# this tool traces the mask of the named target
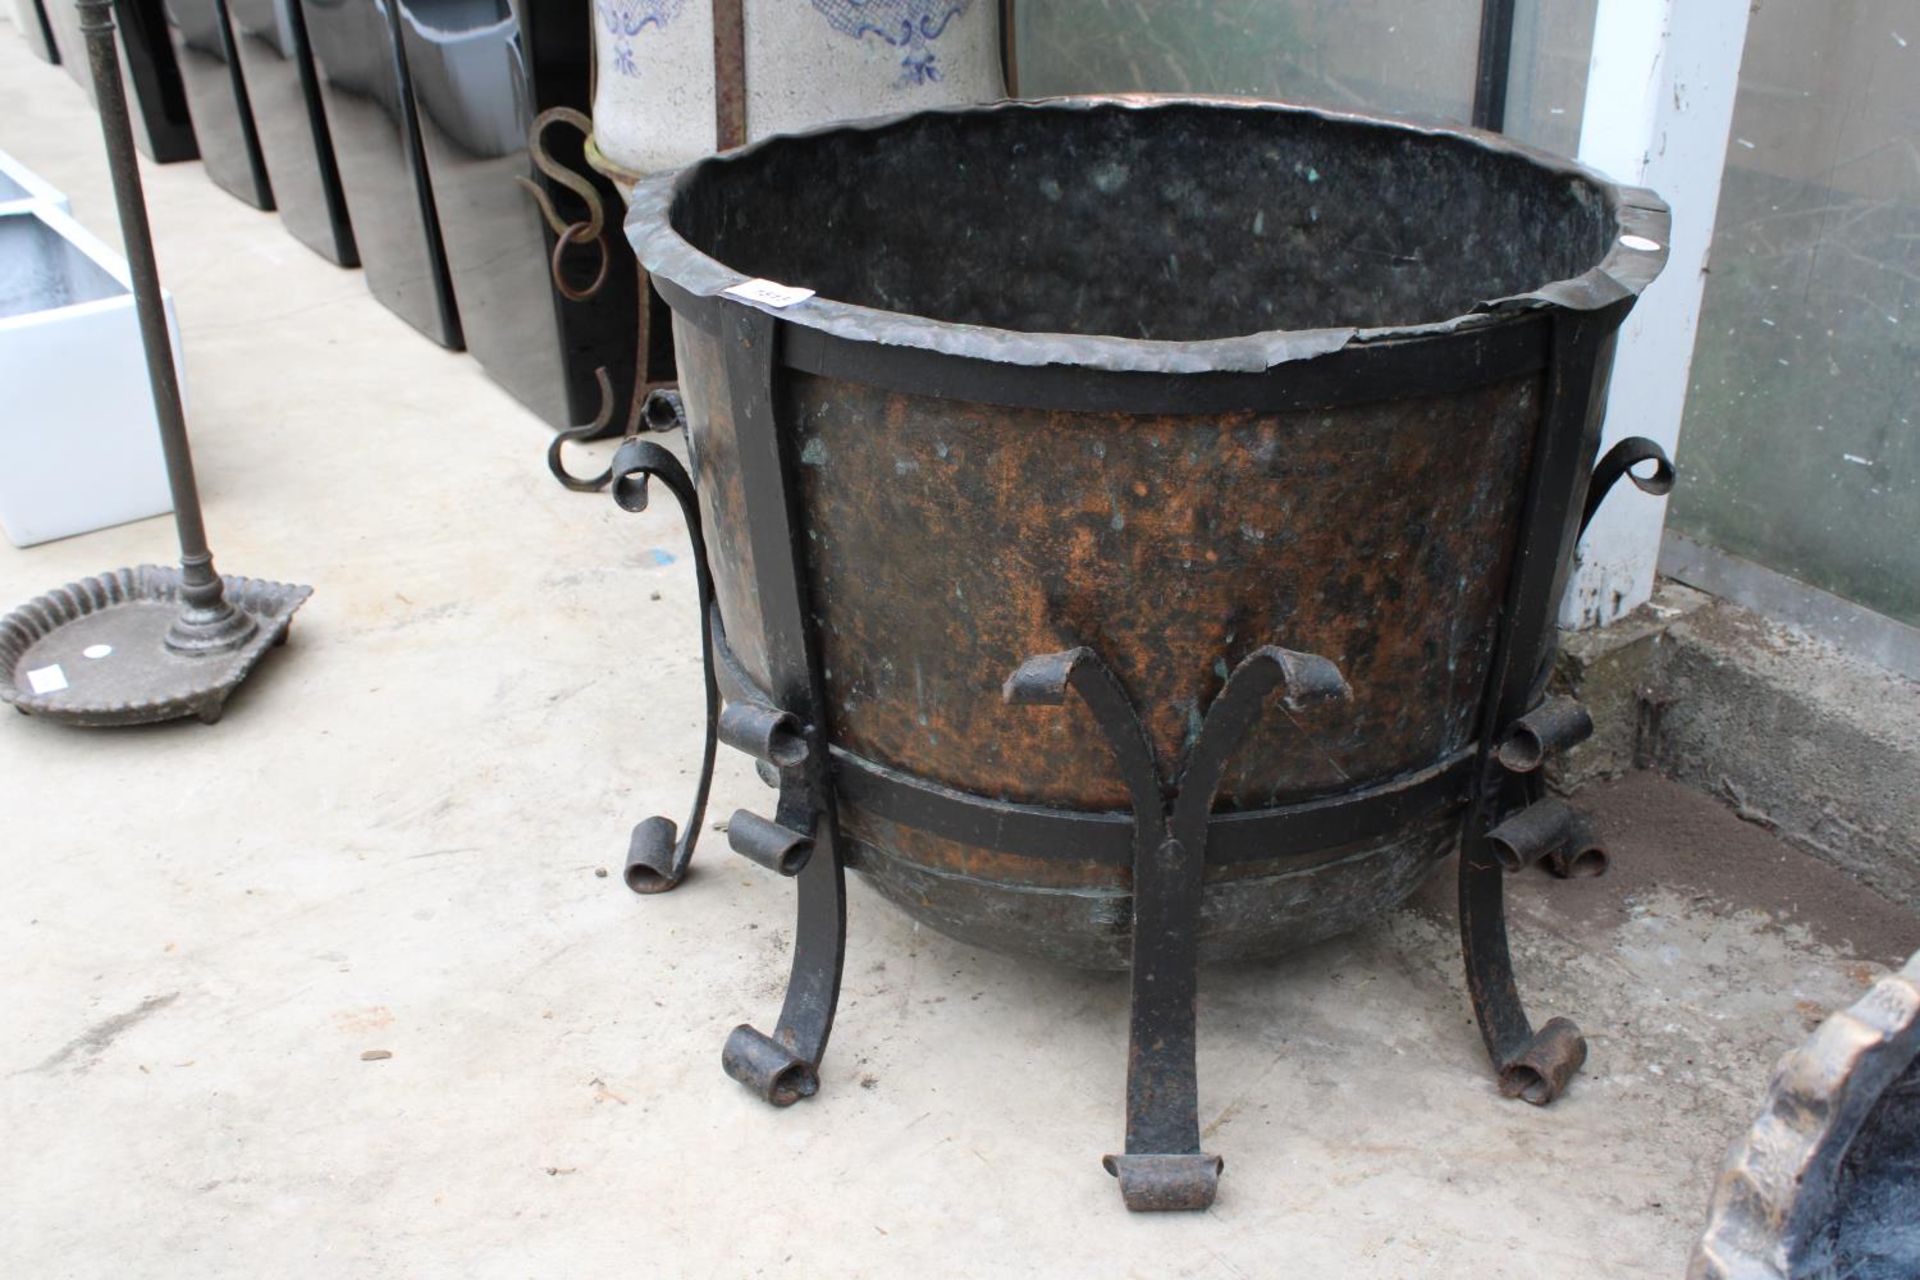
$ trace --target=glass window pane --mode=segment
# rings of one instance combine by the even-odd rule
[[[1020,88],[1023,96],[1120,91],[1190,92],[1257,95],[1339,108],[1465,120],[1471,109],[1479,26],[1480,0],[1440,0],[1416,6],[1378,0],[1029,0],[1016,6]]]
[[[1920,324],[1920,50],[1920,0],[1845,0],[1823,5],[1765,4],[1752,14],[1680,449],[1671,523],[1690,535],[1896,617],[1920,625],[1920,434],[1914,427]]]
[[[1569,156],[1577,154],[1598,0],[1521,0],[1516,9],[1506,129],[1516,139]]]
[[[1464,123],[1472,117],[1482,0],[1439,0],[1414,6],[1391,0],[1025,0],[1015,6],[1020,92],[1025,96],[1134,91],[1244,94],[1346,109]],[[1597,0],[1519,0],[1516,7],[1507,131],[1522,140],[1570,155],[1576,150]]]

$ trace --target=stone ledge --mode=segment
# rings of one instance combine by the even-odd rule
[[[1650,603],[1609,628],[1566,635],[1555,685],[1581,698],[1595,718],[1596,735],[1557,765],[1549,778],[1556,789],[1568,792],[1637,767],[1651,767],[1723,800],[1738,813],[1909,908],[1920,909],[1920,685],[1759,615],[1673,582],[1663,582]]]

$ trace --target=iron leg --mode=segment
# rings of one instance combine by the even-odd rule
[[[1200,1149],[1197,1085],[1197,955],[1210,813],[1227,763],[1274,690],[1285,689],[1284,706],[1294,712],[1351,695],[1335,665],[1322,657],[1268,646],[1241,660],[1205,714],[1200,734],[1173,781],[1163,783],[1151,742],[1122,683],[1092,650],[1085,647],[1030,659],[1009,677],[1003,694],[1011,704],[1058,706],[1072,687],[1090,708],[1128,785],[1134,816],[1132,971],[1125,1153],[1105,1156],[1103,1166],[1118,1179],[1127,1209],[1137,1212],[1205,1210],[1214,1202],[1223,1160]]]
[[[1536,1030],[1530,1023],[1517,990],[1508,943],[1504,907],[1504,872],[1486,839],[1480,816],[1491,809],[1477,803],[1461,842],[1459,881],[1459,906],[1463,953],[1470,998],[1503,1095],[1543,1106],[1555,1101],[1584,1062],[1588,1048],[1575,1023],[1563,1017],[1553,1018]]]
[[[659,444],[630,436],[616,453],[607,475],[616,504],[632,513],[647,509],[649,481],[657,478],[670,490],[682,511],[691,542],[700,608],[705,704],[702,757],[691,811],[683,830],[662,815],[646,818],[633,829],[624,869],[625,884],[637,894],[668,892],[682,882],[699,837],[704,820],[716,753],[716,726],[720,702],[713,634],[718,613],[693,481],[677,458]]]
[[[798,897],[795,948],[787,996],[772,1037],[745,1023],[733,1029],[721,1054],[724,1071],[773,1106],[784,1107],[818,1092],[818,1071],[833,1025],[842,978],[845,953],[845,875],[837,843],[823,819],[813,854],[795,878]]]

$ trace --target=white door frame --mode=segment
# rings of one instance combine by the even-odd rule
[[[1577,158],[1619,181],[1655,189],[1673,208],[1672,240],[1667,268],[1641,298],[1621,330],[1601,448],[1627,435],[1649,436],[1666,448],[1684,474],[1685,461],[1677,447],[1752,0],[1599,0]],[[1667,503],[1622,486],[1600,510],[1587,536],[1560,615],[1562,626],[1591,628],[1616,619],[1651,598]]]

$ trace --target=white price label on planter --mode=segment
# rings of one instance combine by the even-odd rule
[[[31,691],[38,696],[58,692],[68,689],[69,683],[60,664],[49,666],[28,671],[27,676]]]
[[[785,285],[769,280],[756,278],[733,286],[723,291],[725,295],[778,308],[783,308],[813,296],[815,291],[807,288]]]

